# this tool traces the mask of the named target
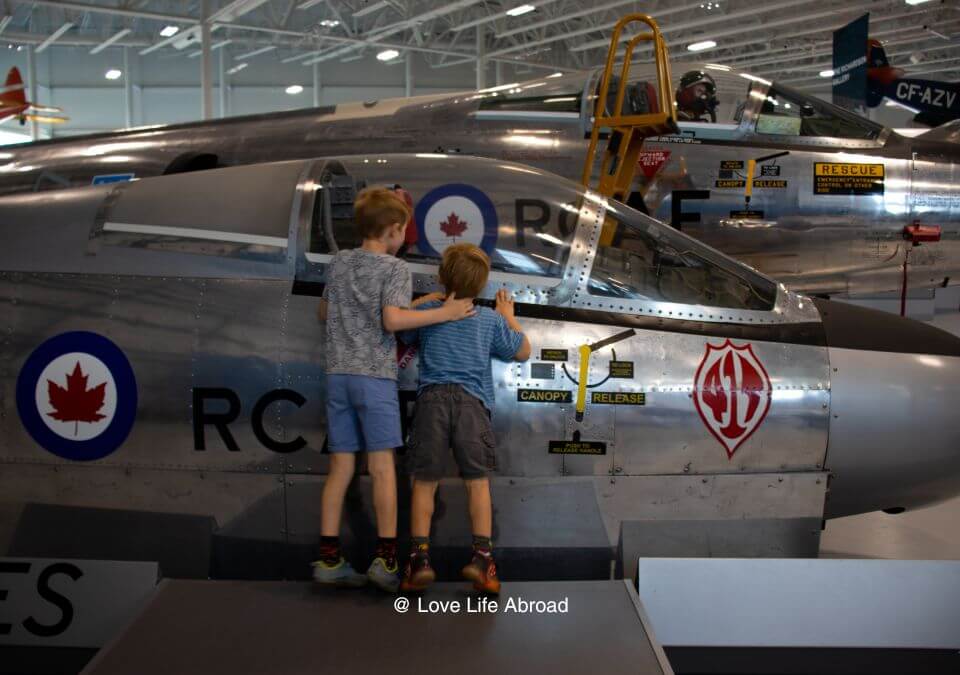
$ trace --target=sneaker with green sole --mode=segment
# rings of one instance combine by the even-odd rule
[[[371,564],[366,573],[367,579],[373,584],[382,590],[389,593],[396,593],[400,584],[400,580],[398,566],[395,559],[391,565],[382,557],[376,557]]]
[[[313,570],[313,578],[316,583],[323,586],[342,587],[360,587],[366,585],[369,577],[359,573],[341,556],[337,563],[331,564],[321,560],[311,563]]]

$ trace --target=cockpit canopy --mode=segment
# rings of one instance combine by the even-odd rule
[[[359,246],[350,207],[357,190],[368,185],[397,186],[409,194],[415,207],[400,254],[422,274],[421,287],[428,285],[445,248],[455,243],[470,242],[482,248],[490,257],[493,272],[484,297],[493,297],[498,287],[506,283],[524,291],[531,300],[545,304],[563,304],[564,287],[609,308],[614,301],[677,304],[743,310],[772,311],[776,298],[776,285],[758,273],[662,223],[620,203],[608,202],[570,181],[524,165],[473,158],[421,154],[416,156],[344,157],[326,161],[318,176],[321,186],[307,252],[319,264],[338,249]],[[593,261],[591,269],[576,268],[572,252],[589,245],[589,229],[595,224],[604,234],[593,245]],[[571,274],[581,283],[570,285]]]

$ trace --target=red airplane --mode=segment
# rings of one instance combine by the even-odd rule
[[[70,119],[64,116],[36,113],[63,113],[61,108],[50,106],[42,106],[26,100],[23,80],[17,67],[12,67],[8,73],[4,86],[0,93],[0,123],[12,118],[17,118],[22,126],[29,120],[46,123],[63,123]]]

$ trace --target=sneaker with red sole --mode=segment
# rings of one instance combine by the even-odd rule
[[[491,554],[475,551],[472,560],[462,570],[462,576],[473,583],[475,589],[482,592],[492,594],[499,594],[501,585],[497,572],[497,567]]]
[[[420,592],[426,590],[427,587],[435,581],[436,574],[430,564],[429,553],[424,550],[421,550],[412,552],[403,578],[400,584],[400,592]]]

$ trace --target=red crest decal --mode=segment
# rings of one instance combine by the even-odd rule
[[[695,375],[694,390],[694,403],[701,418],[708,429],[726,449],[728,460],[732,458],[738,447],[752,435],[764,420],[771,403],[771,384],[765,368],[754,353],[751,345],[735,346],[728,338],[721,346],[706,344],[706,351]]]

